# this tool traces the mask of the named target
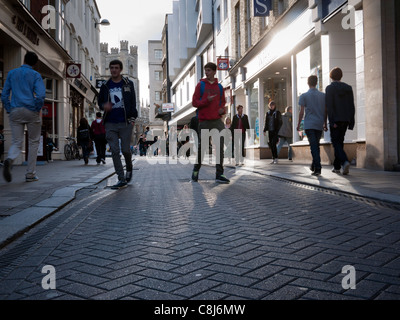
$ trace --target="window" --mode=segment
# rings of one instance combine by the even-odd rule
[[[251,0],[246,0],[246,24],[247,34],[246,49],[250,47],[251,47],[252,43],[251,30]]]
[[[236,55],[238,60],[241,56],[241,42],[240,23],[240,1],[236,7],[235,5],[235,12],[236,30],[236,36],[237,34],[236,43]]]
[[[162,79],[162,71],[155,71],[154,74],[154,79],[157,81],[161,81]]]
[[[32,1],[28,0],[20,0],[25,7],[29,10],[30,10],[30,2]]]
[[[162,93],[159,91],[155,91],[155,101],[161,101],[162,99]]]
[[[160,49],[155,49],[154,52],[154,58],[157,60],[162,60],[163,56],[163,51]]]
[[[223,17],[224,21],[228,19],[228,0],[224,0],[224,5],[223,10],[224,14]]]
[[[216,29],[218,33],[221,29],[221,13],[220,6],[217,7],[216,20]]]

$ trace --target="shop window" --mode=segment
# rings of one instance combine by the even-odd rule
[[[309,89],[307,82],[309,76],[314,75],[318,76],[318,85],[317,90],[324,91],[323,75],[322,64],[322,60],[321,39],[303,50],[296,55],[297,73],[297,101],[302,94],[307,92]],[[307,138],[304,131],[298,133],[300,134],[299,140],[303,140]],[[292,111],[299,113],[299,108]],[[298,141],[296,136],[294,141]]]
[[[259,87],[259,83],[257,82],[249,86],[249,91],[248,93],[250,98],[249,113],[250,128],[255,129],[256,129],[260,127],[260,120],[258,104]],[[255,138],[254,145],[258,145],[260,144],[259,137],[260,136],[256,136]]]

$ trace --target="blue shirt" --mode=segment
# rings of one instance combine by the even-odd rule
[[[123,102],[122,88],[124,83],[122,79],[119,83],[116,83],[112,81],[109,81],[108,86],[110,97],[110,101],[112,104],[112,108],[111,112],[107,113],[106,120],[106,122],[117,123],[122,123],[126,122],[125,115],[124,100]]]
[[[30,66],[25,64],[19,68],[11,70],[8,74],[1,96],[2,103],[8,114],[13,108],[24,107],[35,112],[39,112],[43,106],[46,93],[44,84],[41,75]],[[10,99],[10,94],[12,91],[11,100]]]
[[[325,94],[321,92],[315,88],[311,88],[308,92],[300,96],[299,105],[305,107],[304,130],[318,130],[323,131],[323,127],[325,122]]]

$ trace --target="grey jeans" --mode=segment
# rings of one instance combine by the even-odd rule
[[[194,166],[194,171],[199,171],[202,165],[203,160],[204,156],[206,150],[203,150],[201,143],[201,134],[202,130],[209,130],[216,129],[220,132],[224,130],[225,128],[224,124],[220,118],[216,120],[210,120],[199,122],[198,133],[199,131],[198,140],[198,158],[197,162]],[[224,159],[224,139],[220,138],[219,150],[215,151],[219,153],[219,157],[217,156],[217,161],[219,159],[216,164],[216,177],[223,175],[224,171],[223,165]]]
[[[105,123],[106,134],[106,138],[111,150],[114,167],[119,180],[124,182],[125,178],[124,171],[120,155],[121,151],[125,159],[126,167],[126,171],[132,171],[132,154],[130,148],[131,136],[132,138],[133,125],[124,123],[110,123]],[[119,139],[122,141],[120,145]]]
[[[25,125],[26,125],[28,132],[28,164],[26,174],[27,177],[34,177],[36,174],[36,164],[39,145],[40,141],[42,120],[39,112],[34,112],[24,107],[12,108],[9,115],[11,132],[12,132],[12,144],[8,152],[7,158],[13,161],[20,155],[23,146]]]

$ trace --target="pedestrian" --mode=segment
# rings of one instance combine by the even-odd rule
[[[134,125],[138,114],[136,106],[136,96],[133,82],[121,75],[123,68],[123,63],[119,60],[114,60],[109,63],[109,68],[111,73],[111,77],[107,82],[103,84],[100,90],[98,103],[101,110],[105,111],[104,121],[106,132],[106,138],[111,149],[113,162],[116,173],[118,177],[118,182],[110,188],[115,189],[119,189],[125,187],[131,181],[133,168],[132,163],[132,154],[130,150],[130,144]],[[121,139],[121,148],[126,164],[126,175],[124,175],[124,170],[120,155],[120,148],[119,139]]]
[[[272,154],[273,160],[271,164],[278,164],[278,154],[277,150],[278,136],[279,131],[282,125],[282,117],[280,112],[281,111],[277,110],[276,102],[272,101],[269,104],[269,110],[266,115],[264,129],[264,135],[268,130],[269,140],[268,144]]]
[[[233,141],[234,143],[233,137],[233,133],[232,135],[232,139],[228,140],[230,141],[225,141],[225,149],[224,158],[228,159],[228,163],[231,164],[233,160],[232,159],[234,158]],[[230,117],[228,115],[225,120],[225,129],[230,130],[231,132],[232,122],[232,121]]]
[[[282,116],[282,126],[278,134],[279,142],[277,149],[278,158],[280,153],[280,152],[284,144],[287,143],[288,147],[288,160],[292,162],[293,154],[293,153],[291,145],[293,142],[293,131],[292,112],[292,108],[293,107],[289,106],[285,109],[285,113]]]
[[[146,155],[145,144],[146,139],[144,134],[141,134],[137,144],[139,145],[139,150],[140,156],[144,156]]]
[[[79,124],[79,126],[77,130],[77,144],[82,148],[82,152],[85,165],[87,165],[89,161],[90,150],[93,136],[91,128],[86,118],[81,118]]]
[[[233,140],[234,136],[235,130],[241,130],[241,150],[235,150],[235,153],[236,165],[243,165],[244,163],[245,151],[245,147],[246,133],[249,128],[250,130],[250,127],[248,117],[246,114],[243,114],[243,109],[244,109],[242,105],[238,105],[237,108],[237,113],[233,118],[231,129]],[[233,145],[235,145],[234,142]]]
[[[57,149],[56,145],[50,133],[48,131],[46,134],[46,156],[47,162],[53,162],[52,157],[52,152]]]
[[[341,81],[343,74],[342,70],[336,66],[330,73],[330,77],[332,82],[326,89],[326,103],[329,120],[330,131],[332,144],[334,148],[335,154],[334,167],[332,171],[336,173],[340,173],[340,169],[342,169],[342,175],[349,175],[350,164],[349,160],[344,150],[344,141],[347,130],[353,130],[355,125],[355,108],[353,91],[351,86]]]
[[[197,85],[192,100],[192,105],[198,109],[199,126],[198,143],[198,158],[192,173],[192,181],[198,182],[199,173],[203,159],[201,141],[201,134],[202,130],[208,130],[216,129],[220,132],[226,129],[221,118],[226,113],[225,106],[226,101],[223,88],[215,77],[217,67],[215,63],[209,62],[204,67],[206,78],[202,79]],[[217,150],[216,178],[216,182],[225,184],[230,183],[230,180],[225,177],[223,165],[224,157],[224,140],[221,136],[220,141],[219,150]]]
[[[308,78],[309,91],[300,96],[299,103],[301,108],[299,116],[299,120],[297,130],[300,131],[301,122],[304,116],[304,129],[309,142],[313,161],[310,167],[313,176],[317,176],[321,175],[322,169],[320,153],[320,141],[324,130],[327,131],[327,117],[325,101],[325,94],[321,92],[317,89],[318,77],[313,75]]]
[[[4,126],[0,124],[0,164],[2,167],[3,163],[4,146],[5,141],[4,136]]]
[[[6,111],[9,115],[10,125],[12,136],[12,144],[8,152],[7,158],[4,162],[3,175],[7,182],[11,182],[12,178],[11,170],[13,162],[17,159],[21,152],[24,139],[24,130],[26,125],[28,133],[28,163],[26,173],[26,181],[31,182],[39,180],[36,174],[36,166],[38,150],[40,142],[42,120],[40,112],[44,104],[46,92],[42,76],[37,72],[33,68],[39,60],[37,54],[33,52],[27,52],[24,58],[24,64],[20,67],[9,72],[1,96],[2,103]]]
[[[107,142],[106,137],[106,133],[103,119],[102,118],[102,113],[97,111],[96,115],[96,119],[92,122],[91,127],[91,129],[93,134],[93,138],[95,145],[97,155],[96,159],[96,163],[99,165],[101,163],[106,164],[105,158],[106,146]]]

